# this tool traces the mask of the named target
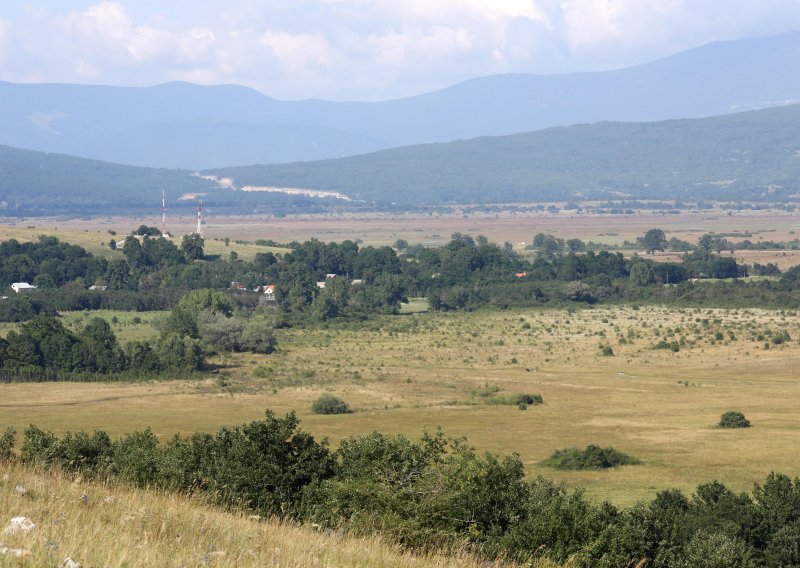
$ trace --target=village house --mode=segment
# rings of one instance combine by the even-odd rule
[[[11,288],[13,289],[15,293],[25,292],[36,289],[36,286],[30,284],[26,282],[17,282],[11,284]]]
[[[276,299],[276,285],[271,284],[264,287],[263,293],[265,301],[270,302],[274,302]]]
[[[230,284],[229,288],[232,290],[244,291],[248,291],[246,285],[240,282],[232,281]]]

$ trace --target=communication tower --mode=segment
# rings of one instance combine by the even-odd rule
[[[165,192],[162,188],[162,221],[161,232],[164,237],[167,235],[166,226],[166,213],[165,196]]]
[[[197,223],[196,232],[201,238],[203,237],[202,218],[203,205],[203,201],[201,198],[198,202],[197,213]]]

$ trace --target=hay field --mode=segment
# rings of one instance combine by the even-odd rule
[[[123,241],[125,237],[142,224],[148,222],[152,224],[152,220],[142,219],[140,223],[133,224],[130,220],[111,222],[96,220],[89,222],[47,220],[35,222],[22,221],[13,225],[0,225],[0,241],[15,239],[19,241],[34,241],[41,235],[56,236],[62,241],[81,246],[92,254],[111,258],[125,258],[120,250],[111,250],[108,246],[109,240]],[[237,243],[232,240],[226,245],[223,239],[228,235],[206,238],[204,248],[205,255],[220,255],[226,259],[231,252],[236,252],[241,260],[252,260],[258,252],[284,253],[289,249],[261,246],[250,243]],[[194,227],[187,227],[186,231],[174,234],[173,241],[179,247],[182,235],[190,233]],[[107,231],[113,231],[117,234],[113,235]]]
[[[241,259],[252,259],[256,252],[282,252],[282,250],[233,242],[269,239],[279,243],[300,242],[313,238],[339,242],[347,239],[373,246],[391,245],[398,239],[427,246],[438,246],[446,243],[454,232],[486,236],[493,242],[511,242],[520,253],[539,232],[552,234],[565,239],[573,238],[620,246],[627,240],[632,242],[651,228],[662,228],[669,239],[674,237],[694,243],[704,233],[727,234],[736,232],[752,235],[745,237],[727,237],[731,242],[743,239],[788,242],[797,237],[800,226],[794,213],[778,210],[729,212],[718,208],[706,210],[688,210],[668,215],[662,211],[641,210],[632,215],[593,214],[570,211],[555,213],[530,211],[522,212],[503,211],[495,213],[461,212],[442,214],[434,211],[406,213],[340,213],[309,215],[291,215],[281,218],[263,215],[239,216],[210,216],[204,228],[207,254],[227,255],[235,250]],[[0,238],[32,239],[39,234],[52,234],[85,247],[93,253],[109,256],[115,254],[105,246],[111,237],[108,231],[116,231],[118,237],[128,234],[142,224],[160,226],[160,217],[110,217],[86,219],[32,219],[0,221]],[[775,262],[783,269],[800,263],[800,251],[749,251],[736,253],[743,262]],[[170,217],[167,228],[178,238],[195,230],[196,218],[192,215]],[[224,244],[225,237],[230,239],[229,246]]]
[[[204,227],[204,234],[210,240],[227,237],[240,240],[271,239],[277,242],[303,241],[313,237],[326,241],[361,240],[366,244],[391,244],[398,238],[403,238],[414,244],[436,245],[445,243],[453,232],[484,235],[494,242],[529,242],[536,233],[543,232],[566,238],[578,238],[611,244],[620,244],[643,234],[650,228],[662,228],[669,238],[673,236],[693,242],[704,233],[750,232],[753,240],[789,241],[798,236],[792,231],[800,231],[796,213],[776,210],[728,212],[720,209],[704,210],[687,210],[667,216],[660,211],[641,210],[629,215],[577,213],[573,211],[554,213],[530,211],[522,212],[501,211],[496,213],[460,212],[442,214],[437,212],[385,213],[345,213],[290,215],[281,218],[262,215],[240,216],[212,216]],[[0,238],[8,231],[32,231],[37,234],[59,231],[107,235],[107,230],[114,230],[120,235],[128,234],[142,224],[160,226],[160,217],[110,217],[85,219],[7,219],[0,223]],[[171,218],[167,227],[172,234],[180,236],[194,231],[196,220],[192,214]]]
[[[220,369],[206,380],[123,384],[0,384],[0,428],[12,425],[19,429],[32,422],[60,433],[72,429],[105,429],[113,435],[150,426],[164,439],[179,431],[208,430],[261,417],[265,408],[299,412],[303,428],[336,444],[341,437],[374,431],[402,432],[415,437],[440,425],[451,436],[466,436],[477,449],[504,454],[518,451],[531,475],[541,474],[587,488],[591,495],[625,505],[652,496],[660,489],[676,486],[690,493],[696,485],[716,478],[743,492],[772,470],[798,475],[796,455],[800,445],[800,378],[797,373],[800,332],[796,313],[756,310],[711,310],[613,307],[578,310],[537,310],[396,316],[327,329],[279,329],[280,352],[272,355],[230,354],[211,359]],[[560,472],[537,465],[557,448],[590,444],[610,445],[643,460],[645,464],[598,472]],[[344,398],[356,412],[348,415],[318,417],[310,412],[311,403],[324,391]],[[732,431],[715,428],[720,415],[727,410],[740,410],[754,423],[751,429]],[[522,410],[497,400],[518,393],[539,393],[545,404]],[[615,355],[602,356],[601,345],[610,345]],[[661,341],[680,350],[652,348]]]

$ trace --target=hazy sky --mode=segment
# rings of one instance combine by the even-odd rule
[[[241,0],[43,0],[39,1],[3,0],[0,6],[0,80],[23,82],[73,82],[124,85],[150,85],[173,80],[185,80],[204,84],[239,83],[281,99],[312,98],[372,100],[409,95],[439,88],[472,77],[505,72],[549,73],[613,68],[635,64],[715,40],[767,35],[800,29],[800,0]]]

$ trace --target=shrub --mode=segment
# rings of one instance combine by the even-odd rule
[[[776,531],[772,537],[766,549],[766,555],[767,565],[772,566],[795,566],[800,565],[800,527],[788,525]]]
[[[346,403],[341,399],[329,394],[323,394],[312,404],[312,411],[316,414],[328,415],[337,414],[343,414],[350,413],[351,411]]]
[[[251,352],[256,353],[269,354],[274,352],[277,347],[277,340],[273,330],[274,326],[272,321],[265,318],[253,317],[246,325],[242,334],[241,339],[243,348]]]
[[[21,459],[23,463],[30,464],[47,464],[50,449],[57,441],[56,436],[51,432],[46,432],[33,425],[31,425],[23,431],[23,441],[21,449]]]
[[[719,533],[708,533],[701,531],[696,534],[686,546],[679,560],[672,565],[681,568],[685,568],[702,566],[726,568],[753,568],[757,565],[753,560],[752,555],[745,542],[738,538]]]
[[[719,426],[723,428],[746,428],[751,426],[751,424],[741,412],[735,411],[728,411],[721,415]]]
[[[640,463],[638,459],[618,451],[610,447],[604,448],[594,445],[589,445],[585,449],[571,448],[556,450],[551,457],[544,461],[543,465],[563,470],[591,470],[604,469],[624,465],[632,465]]]
[[[772,336],[772,343],[776,345],[782,344],[791,340],[790,335],[785,331],[781,331]]]
[[[16,440],[16,431],[10,427],[0,436],[0,462],[9,462],[14,456],[14,448]]]
[[[513,402],[518,405],[524,404],[527,405],[534,405],[543,403],[543,397],[539,394],[533,394],[521,393],[516,396]]]
[[[109,470],[114,449],[113,443],[107,433],[103,431],[95,431],[91,436],[85,432],[80,431],[74,433],[68,432],[61,438],[57,440],[50,446],[46,461],[47,465],[59,467],[67,471],[80,472],[89,475],[102,475]]]

